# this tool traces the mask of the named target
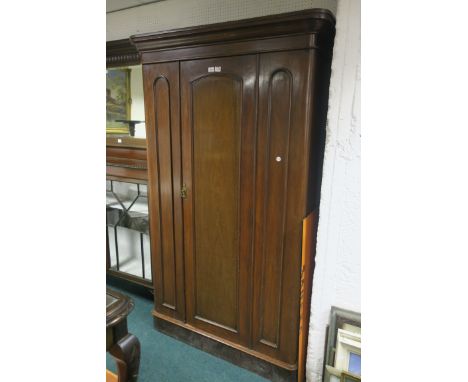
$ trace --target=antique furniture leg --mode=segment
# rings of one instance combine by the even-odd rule
[[[116,361],[118,370],[119,382],[137,382],[138,374],[140,359],[140,344],[138,339],[134,335],[129,333],[114,345],[109,352]]]

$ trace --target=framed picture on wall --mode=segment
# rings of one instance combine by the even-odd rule
[[[107,69],[106,80],[106,134],[122,134],[129,135],[129,130],[128,125],[120,122],[115,122],[118,120],[130,120],[131,105],[130,82],[130,69],[124,68],[118,68],[114,69]]]

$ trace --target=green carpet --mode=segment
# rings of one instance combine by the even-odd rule
[[[195,348],[159,332],[153,328],[153,321],[151,313],[153,305],[152,301],[139,295],[118,287],[113,284],[109,288],[120,291],[133,299],[135,307],[128,318],[128,330],[139,338],[141,345],[141,353],[139,382],[227,382],[231,381],[240,382],[263,382],[267,380],[251,372]],[[106,361],[106,368],[116,373],[115,362],[107,352]]]

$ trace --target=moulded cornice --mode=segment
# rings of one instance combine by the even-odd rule
[[[238,41],[259,40],[266,38],[319,33],[318,34],[331,37],[334,33],[335,17],[329,10],[321,9],[312,9],[307,10],[234,21],[183,28],[131,36],[130,40],[134,43],[139,52],[143,54],[147,52],[200,45],[208,45]]]
[[[108,41],[106,44],[106,66],[111,67],[129,65],[139,64],[141,60],[140,55],[136,48],[129,39],[122,39],[120,40]]]

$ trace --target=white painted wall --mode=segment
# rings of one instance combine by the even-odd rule
[[[331,305],[359,312],[361,304],[360,291],[360,102],[360,0],[339,0],[338,4],[336,33],[332,66],[327,130],[317,243],[316,266],[314,275],[306,375],[308,381],[316,382],[321,381],[324,354],[325,330],[328,321]]]
[[[321,382],[324,352],[325,332],[331,306],[336,306],[360,312],[360,0],[339,0],[337,5],[337,0],[292,0],[288,1],[274,0],[168,0],[107,15],[107,40],[126,38],[133,34],[234,20],[319,7],[329,9],[337,15],[337,29],[332,67],[329,107],[322,188],[320,219],[318,233],[316,264],[313,289],[306,376],[309,382]]]

